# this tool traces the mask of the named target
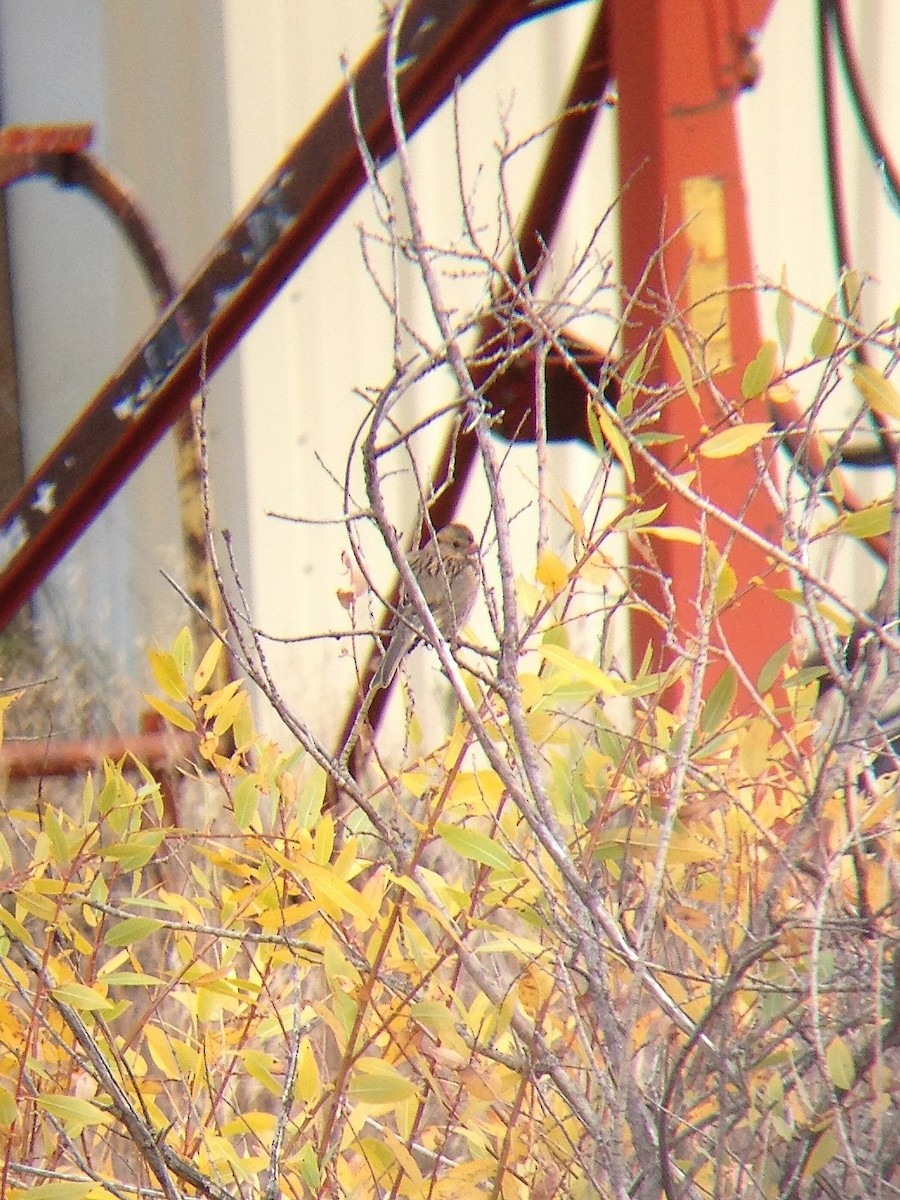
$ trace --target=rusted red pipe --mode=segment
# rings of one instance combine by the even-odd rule
[[[82,740],[42,739],[23,741],[7,739],[0,748],[0,774],[12,780],[48,777],[69,777],[81,775],[100,766],[106,758],[116,762],[130,755],[153,771],[173,768],[177,761],[190,759],[196,748],[196,739],[189,735],[168,732],[102,737]]]

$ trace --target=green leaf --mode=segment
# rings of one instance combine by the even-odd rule
[[[309,830],[313,828],[321,815],[326,789],[326,777],[323,767],[314,764],[310,769],[298,796],[296,808],[296,817],[300,828]]]
[[[900,420],[900,393],[894,384],[873,367],[859,363],[852,368],[853,383],[870,409],[879,416]]]
[[[433,1032],[439,1033],[444,1030],[453,1029],[455,1025],[455,1019],[452,1013],[446,1005],[435,1002],[422,1001],[413,1003],[410,1007],[410,1018]]]
[[[102,982],[112,987],[148,987],[159,986],[163,983],[159,978],[145,973],[122,970],[100,975]]]
[[[233,804],[235,823],[240,831],[245,832],[250,828],[258,813],[258,798],[259,794],[256,781],[252,776],[246,776],[239,781],[234,790],[233,797]]]
[[[775,651],[766,661],[760,671],[757,682],[757,689],[763,695],[773,687],[783,667],[793,651],[792,643],[787,643]]]
[[[298,1155],[299,1169],[301,1176],[313,1195],[321,1195],[321,1171],[318,1164],[312,1138],[303,1144]]]
[[[597,405],[590,396],[588,397],[587,404],[587,415],[589,431],[594,448],[601,457],[605,457],[608,449],[597,418]]]
[[[605,443],[622,466],[629,481],[633,483],[635,479],[635,474],[629,446],[626,437],[616,424],[602,402],[590,405],[594,413]]]
[[[454,826],[444,823],[437,823],[436,832],[451,849],[466,858],[491,868],[511,869],[515,861],[508,851],[501,845],[482,833],[463,827]]]
[[[651,524],[664,512],[667,505],[663,504],[648,510],[640,509],[625,514],[615,527],[618,532],[625,532]]]
[[[55,865],[65,868],[71,860],[71,852],[68,841],[57,816],[52,808],[47,808],[44,815],[44,829],[50,845]]]
[[[113,947],[122,947],[131,945],[162,928],[162,922],[148,917],[135,917],[133,918],[125,918],[109,929],[104,938],[104,944]]]
[[[39,1096],[36,1102],[38,1107],[56,1117],[69,1131],[81,1130],[87,1126],[109,1123],[111,1119],[110,1114],[89,1101],[72,1096]],[[34,1192],[42,1189],[29,1189],[29,1196]]]
[[[188,673],[191,669],[194,659],[194,648],[189,626],[184,626],[176,637],[172,649],[172,658],[181,679],[185,680]]]
[[[638,386],[643,378],[648,344],[646,340],[632,359],[622,376],[620,397],[616,409],[620,419],[626,419],[632,414]]]
[[[811,349],[814,359],[826,359],[830,357],[836,348],[838,340],[838,325],[835,315],[837,302],[835,297],[831,301],[826,311],[820,320],[811,342]]]
[[[844,310],[851,319],[859,319],[859,304],[862,290],[866,277],[860,272],[854,269],[849,269],[844,272],[841,279],[841,290],[843,298]]]
[[[845,515],[838,524],[838,531],[848,536],[862,539],[881,536],[889,532],[891,527],[892,503],[888,501],[867,507]]]
[[[409,1079],[401,1075],[394,1067],[380,1059],[362,1057],[357,1061],[348,1089],[350,1097],[359,1102],[375,1104],[394,1104],[417,1094],[416,1088]]]
[[[776,375],[777,347],[775,341],[765,340],[754,359],[748,364],[743,373],[741,384],[741,394],[745,399],[749,400],[763,394]]]
[[[699,408],[700,401],[694,385],[689,356],[684,346],[672,329],[667,326],[664,331],[665,340],[675,368],[686,391],[695,405]]]
[[[128,840],[103,847],[99,852],[102,857],[119,863],[124,872],[131,872],[140,870],[152,860],[165,837],[165,830],[141,830],[128,838]]]
[[[783,268],[775,315],[776,325],[782,356],[786,358],[789,350],[794,328],[794,309],[793,300],[787,292],[786,268]]]
[[[10,913],[0,904],[0,924],[7,929],[12,936],[26,946],[33,947],[33,939],[27,929],[14,915]]]
[[[726,718],[736,697],[737,691],[737,679],[733,668],[729,665],[725,670],[712,689],[706,701],[700,721],[700,728],[704,734],[709,735],[716,731]]]
[[[76,983],[70,983],[53,989],[51,993],[56,1000],[69,1006],[79,1011],[93,1011],[108,1010],[113,1007],[112,1002],[89,987]]]

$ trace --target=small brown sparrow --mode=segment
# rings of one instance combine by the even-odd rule
[[[409,564],[440,632],[447,639],[452,639],[469,616],[477,596],[480,582],[477,544],[470,529],[463,524],[452,524],[441,529],[427,545],[409,555]],[[393,625],[390,638],[373,680],[373,688],[384,688],[391,682],[404,656],[422,637],[422,622],[412,602],[403,597]]]

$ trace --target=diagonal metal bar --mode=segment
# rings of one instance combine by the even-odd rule
[[[0,629],[5,625],[189,403],[201,383],[201,364],[212,373],[362,187],[365,179],[354,136],[346,95],[341,90],[286,156],[245,211],[226,230],[206,260],[147,337],[103,388],[0,516]],[[525,0],[414,0],[402,32],[399,92],[409,130],[417,129],[451,92],[458,78],[468,76],[517,22],[542,10]],[[393,152],[384,81],[384,40],[375,45],[353,76],[362,129],[377,161]]]

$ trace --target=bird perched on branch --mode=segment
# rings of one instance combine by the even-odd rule
[[[469,616],[477,596],[480,580],[477,543],[470,529],[463,524],[452,524],[441,529],[427,545],[409,555],[409,564],[437,626],[444,638],[451,640]],[[408,597],[404,597],[399,606],[388,643],[373,680],[373,688],[384,688],[391,682],[404,656],[422,637],[423,625],[415,606]]]
[[[837,661],[843,674],[844,686],[827,670],[823,653],[816,647],[807,657],[803,667],[819,673],[819,692],[814,711],[820,726],[812,737],[816,747],[849,748],[862,752],[865,763],[877,776],[898,770],[900,763],[900,681],[888,674],[885,647],[878,645],[878,630],[854,626],[849,636],[839,641]],[[870,655],[869,648],[875,646],[877,653]]]

